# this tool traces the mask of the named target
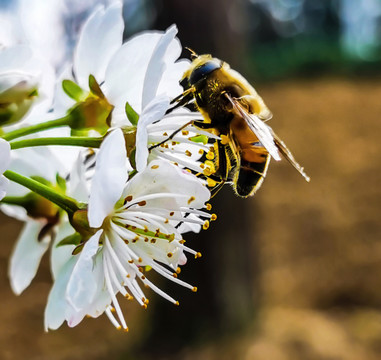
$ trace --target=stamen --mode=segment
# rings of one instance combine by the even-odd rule
[[[118,302],[114,293],[114,290],[112,286],[109,274],[108,266],[105,264],[104,268],[105,280],[107,289],[112,300],[112,302],[114,306],[119,319],[121,323],[123,328],[126,329],[127,327],[124,317]],[[106,260],[104,256],[104,263],[106,263]]]

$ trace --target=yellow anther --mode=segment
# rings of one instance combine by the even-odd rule
[[[177,273],[176,272],[171,275],[175,278],[177,278]]]
[[[155,169],[159,168],[159,165],[153,165],[152,164],[151,169]]]
[[[122,328],[120,325],[116,327],[117,330],[121,330]]]
[[[192,202],[196,200],[197,199],[193,196],[191,196],[188,200],[188,205],[192,203]]]
[[[212,178],[207,178],[207,186],[210,187],[214,187],[218,184],[217,183],[216,181],[211,179]],[[208,210],[210,210],[209,208]]]
[[[177,267],[176,272],[178,274],[180,274],[181,270],[181,268],[179,267]]]
[[[212,161],[208,160],[204,162],[206,163],[205,164],[204,175],[208,176],[216,172],[215,167]]]
[[[229,137],[225,135],[222,134],[220,135],[221,139],[221,144],[224,145],[228,144],[229,142]]]
[[[215,154],[211,151],[210,151],[206,154],[206,158],[209,160],[213,160],[215,156]]]
[[[147,309],[148,305],[147,307],[147,304],[143,304],[142,307],[143,309]]]
[[[189,135],[189,131],[188,130],[184,130],[183,129],[182,134],[185,136]]]
[[[124,331],[125,332],[129,332],[129,328],[128,327],[124,328],[123,332]]]
[[[203,229],[206,230],[209,228],[209,224],[210,225],[208,220],[206,220],[203,225]]]
[[[173,255],[172,253],[167,253],[167,257],[171,258]]]
[[[193,292],[197,292],[198,288],[197,290],[197,287],[193,287],[192,290]]]
[[[203,257],[201,256],[203,255],[199,252],[198,251],[195,255],[195,259]]]
[[[213,221],[217,220],[217,215],[216,214],[212,214],[211,217],[211,219],[209,220]]]
[[[185,154],[190,157],[191,155],[192,157],[192,153],[188,150],[187,151],[186,149]]]
[[[206,204],[206,208],[209,212],[212,208],[212,205],[209,203]]]
[[[203,155],[204,151],[203,149],[199,149],[198,153],[201,155]]]
[[[180,305],[178,300],[177,302],[176,300],[175,305],[178,306]]]

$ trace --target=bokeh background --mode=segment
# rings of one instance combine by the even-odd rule
[[[125,0],[126,38],[139,31],[150,29],[164,29],[173,23],[177,24],[181,43],[200,53],[210,53],[227,61],[254,85],[274,114],[270,124],[285,141],[313,180],[308,184],[285,161],[271,164],[266,182],[254,197],[246,200],[237,198],[229,187],[224,188],[212,202],[219,221],[213,223],[210,229],[194,236],[187,236],[188,243],[204,255],[200,260],[190,260],[180,276],[200,289],[195,294],[156,278],[156,282],[180,300],[180,307],[175,307],[154,294],[150,294],[150,306],[144,311],[134,302],[121,302],[131,330],[128,334],[115,331],[105,316],[98,319],[88,319],[72,330],[64,326],[55,332],[43,333],[43,312],[51,281],[47,258],[43,263],[35,281],[20,298],[11,293],[7,277],[7,262],[21,224],[2,215],[0,221],[1,244],[0,251],[0,359],[17,359],[163,359],[328,360],[376,360],[381,358],[381,171],[381,2],[377,0],[207,0],[155,0],[147,1]],[[68,52],[74,41],[81,22],[94,4],[102,1],[63,1],[76,15],[67,17]],[[15,36],[14,29],[5,34],[5,25],[18,1],[4,1],[0,2],[2,11],[0,36]],[[46,17],[52,9],[40,12]]]

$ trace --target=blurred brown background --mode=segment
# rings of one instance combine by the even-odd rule
[[[0,251],[1,260],[0,359],[151,359],[340,360],[375,360],[381,358],[381,203],[380,199],[381,121],[380,45],[378,41],[381,7],[377,0],[316,2],[312,0],[254,1],[185,1],[161,1],[139,2],[142,19],[133,29],[156,28],[163,29],[176,21],[182,43],[200,53],[207,52],[224,59],[251,81],[275,115],[269,124],[285,141],[313,180],[308,184],[284,161],[270,164],[268,177],[255,197],[246,200],[238,199],[227,186],[212,202],[219,218],[208,231],[196,236],[187,236],[188,244],[203,253],[202,259],[192,260],[183,268],[181,277],[199,288],[196,295],[157,278],[160,285],[180,300],[180,307],[174,307],[152,293],[149,306],[145,312],[133,302],[121,302],[130,328],[129,334],[115,331],[104,315],[98,319],[87,319],[74,329],[64,327],[48,334],[43,333],[43,311],[51,283],[47,258],[31,287],[19,298],[11,293],[6,274],[7,264],[12,245],[20,228],[17,222],[2,216],[0,222],[3,244]]]

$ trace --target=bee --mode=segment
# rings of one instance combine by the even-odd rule
[[[227,63],[209,55],[198,55],[191,50],[192,62],[189,68],[184,74],[180,82],[185,91],[172,101],[175,107],[194,104],[199,112],[203,115],[204,121],[195,120],[191,122],[194,126],[211,132],[220,137],[213,146],[215,157],[214,161],[216,172],[208,177],[218,184],[211,190],[213,195],[227,182],[231,182],[237,195],[245,198],[255,194],[263,182],[266,175],[271,157],[277,161],[281,160],[280,154],[287,159],[296,170],[309,182],[310,179],[284,143],[265,122],[271,119],[272,114],[256,91],[241,74],[231,68]]]

